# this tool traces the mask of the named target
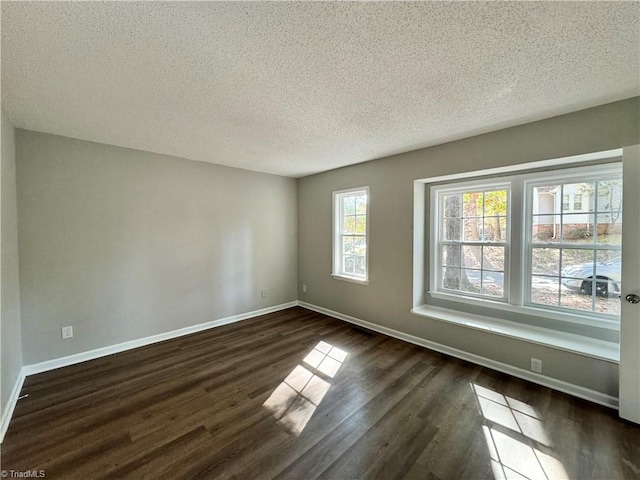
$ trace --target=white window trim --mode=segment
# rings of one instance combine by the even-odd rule
[[[502,181],[478,180],[461,183],[456,182],[455,188],[447,188],[447,185],[434,186],[431,190],[431,218],[435,217],[440,218],[440,206],[439,197],[442,192],[451,193],[468,191],[478,187],[485,191],[493,189],[507,189],[507,225],[510,225],[511,219],[511,185],[505,181],[503,176]],[[508,228],[505,244],[505,259],[504,263],[505,267],[503,285],[503,298],[469,294],[464,296],[473,300],[477,300],[482,302],[487,301],[506,304],[509,298],[510,280],[508,264],[510,260],[511,232],[511,228]],[[441,226],[439,221],[431,231],[430,249],[431,255],[431,266],[438,265],[440,257],[440,238]],[[442,290],[442,277],[438,273],[437,268],[431,268],[430,277],[430,285],[437,285],[437,288],[433,292],[449,297],[456,298],[460,296],[462,292],[454,292],[448,293]],[[488,246],[492,246],[489,242]]]
[[[432,274],[426,271],[427,266],[425,261],[426,243],[432,240],[426,237],[426,201],[428,186],[439,183],[477,179],[481,181],[480,177],[493,177],[542,171],[552,168],[585,166],[595,163],[618,162],[622,157],[622,148],[605,151],[505,166],[477,171],[468,172],[418,179],[414,180],[414,244],[413,293],[413,307],[410,311],[416,315],[469,327],[469,315],[459,310],[441,308],[426,304],[425,296],[430,294],[425,287],[425,282]],[[612,330],[619,331],[619,323],[603,321],[602,319],[591,320],[582,315],[563,315],[563,321]],[[459,295],[456,299],[472,305],[479,303],[486,307],[498,310],[503,309],[517,314],[521,313],[511,305],[498,302],[488,307],[489,300],[463,299]],[[514,326],[509,336],[527,341],[533,341],[527,328],[516,328],[523,324],[505,319],[504,321]],[[584,340],[582,346],[578,340],[571,350],[586,353],[589,349],[588,345],[594,339],[576,334],[576,338]],[[475,319],[473,327],[491,331],[494,326],[489,321],[483,322],[482,315]],[[519,263],[522,269],[522,248],[515,248],[511,255],[510,264]],[[556,319],[555,312],[544,310],[543,315],[547,318]],[[564,333],[559,330],[538,327],[553,334]],[[522,206],[512,203],[512,211],[522,211]],[[612,353],[603,356],[617,361],[617,353]],[[528,307],[526,314],[535,316],[534,308]],[[524,291],[510,292],[523,298]],[[558,347],[552,343],[541,340],[541,344]],[[512,242],[521,245],[521,239],[512,239]],[[433,292],[435,298],[442,294]],[[433,265],[430,255],[429,262]]]
[[[370,213],[370,190],[369,186],[362,186],[334,191],[332,193],[332,223],[333,227],[332,238],[332,271],[331,275],[334,279],[362,285],[369,285],[369,273],[370,269],[369,262],[369,235]],[[345,274],[340,272],[340,262],[342,253],[341,248],[341,225],[343,212],[338,209],[341,196],[351,193],[359,193],[364,191],[367,197],[366,212],[365,249],[366,254],[365,259],[365,269],[366,273],[363,277]]]

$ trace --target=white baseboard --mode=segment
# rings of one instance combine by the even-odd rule
[[[618,398],[577,385],[526,370],[438,343],[369,322],[322,307],[300,301],[298,305],[304,308],[336,318],[401,340],[461,359],[511,375],[583,399],[614,409],[618,409]]]
[[[274,306],[223,318],[200,324],[117,344],[71,355],[30,365],[24,366],[23,369],[25,376],[27,376],[68,366],[94,359],[175,338],[240,321],[293,307],[298,305],[297,300]]]
[[[9,424],[11,419],[23,385],[25,379],[24,368],[22,368],[14,384],[13,388],[2,413],[0,421],[0,443],[2,443]]]

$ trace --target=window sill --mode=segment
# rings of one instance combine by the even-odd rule
[[[542,316],[556,320],[601,328],[609,330],[619,331],[619,322],[615,320],[604,319],[590,316],[588,312],[574,314],[572,313],[548,310],[531,306],[519,306],[496,300],[496,301],[446,293],[433,291],[428,291],[431,297],[452,302],[459,302],[485,308],[489,308],[528,315],[535,315]],[[454,308],[450,311],[456,311]]]
[[[361,279],[356,277],[352,277],[344,275],[332,274],[333,279],[364,285],[369,285],[369,280],[367,279]]]
[[[524,341],[595,358],[615,363],[619,363],[619,344],[569,333],[503,320],[475,314],[471,314],[450,309],[425,305],[412,308],[411,313],[415,315],[459,325],[469,328]]]

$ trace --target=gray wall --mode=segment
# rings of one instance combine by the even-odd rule
[[[0,270],[0,304],[1,308],[0,319],[1,357],[0,414],[4,413],[11,392],[19,375],[22,365],[22,353],[20,301],[18,255],[18,242],[16,196],[15,131],[2,109],[1,116],[1,149],[0,172],[1,217]]]
[[[24,361],[27,365],[296,300],[297,273],[296,180],[34,132],[17,130],[16,139],[22,316]],[[74,339],[62,341],[60,328],[69,324],[74,327]],[[261,299],[260,290],[267,290],[267,299]]]
[[[413,181],[417,179],[606,150],[640,143],[640,97],[599,107],[387,158],[302,178],[298,182],[299,299],[371,322],[528,370],[531,355],[542,359],[546,375],[612,395],[617,396],[618,384],[618,366],[614,364],[444,323],[410,314],[413,303]],[[362,185],[370,185],[370,284],[366,286],[336,280],[331,277],[331,216],[332,191]],[[308,285],[307,293],[302,292],[300,284]]]

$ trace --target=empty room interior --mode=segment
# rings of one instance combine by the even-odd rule
[[[640,479],[640,2],[1,2],[1,297],[0,470],[3,478],[304,479]]]

